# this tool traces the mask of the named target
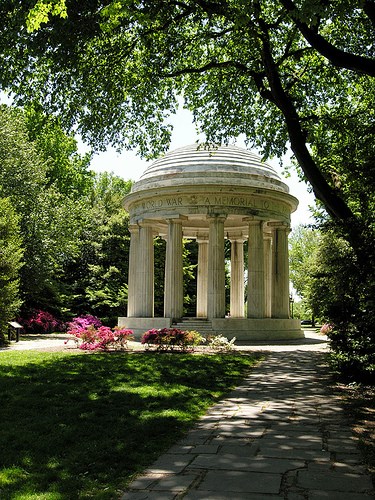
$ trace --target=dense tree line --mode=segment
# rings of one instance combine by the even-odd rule
[[[21,110],[2,105],[0,111],[0,299],[1,333],[3,337],[8,321],[18,318],[26,320],[36,310],[43,310],[64,321],[81,314],[95,314],[111,324],[126,307],[127,291],[127,257],[129,242],[129,235],[127,227],[127,214],[122,207],[122,199],[130,189],[132,183],[108,173],[95,175],[90,169],[90,155],[79,156],[75,139],[65,134],[56,121],[32,110]]]
[[[331,360],[333,367],[348,380],[360,380],[373,383],[375,366],[374,351],[374,297],[371,293],[372,283],[366,281],[362,264],[348,241],[333,228],[328,225],[323,225],[318,229],[299,225],[293,232],[290,238],[290,258],[291,280],[296,291],[301,300],[298,311],[305,318],[314,318],[329,336],[332,349]],[[367,276],[371,276],[372,270],[365,270]]]

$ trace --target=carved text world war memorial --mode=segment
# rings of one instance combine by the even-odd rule
[[[119,317],[119,325],[133,329],[136,337],[151,328],[169,327],[183,318],[183,238],[194,239],[198,242],[198,258],[196,316],[214,332],[231,338],[235,336],[240,341],[287,339],[303,337],[299,320],[289,318],[289,281],[288,238],[291,214],[298,207],[298,200],[289,193],[289,189],[273,168],[263,162],[253,153],[235,146],[222,146],[205,150],[191,145],[170,152],[148,167],[125,200],[125,208],[129,211],[131,239],[130,243],[127,317]],[[158,235],[166,240],[164,303],[164,317],[154,317],[154,249],[153,240]],[[226,316],[225,291],[225,264],[224,247],[226,239],[230,241],[231,248],[230,265],[230,314]],[[247,305],[245,303],[244,241],[248,241],[247,284]],[[189,321],[185,320],[185,329],[191,329]]]

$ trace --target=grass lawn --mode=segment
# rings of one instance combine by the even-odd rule
[[[0,499],[71,500],[83,498],[116,499],[134,474],[148,466],[164,451],[187,431],[201,414],[240,380],[259,357],[255,355],[227,354],[208,354],[108,353],[93,353],[11,351],[0,353]]]

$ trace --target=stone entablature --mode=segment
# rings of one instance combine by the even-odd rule
[[[176,187],[169,189],[159,189],[155,191],[150,190],[132,193],[126,198],[125,205],[130,214],[131,224],[144,219],[164,219],[170,215],[180,214],[185,216],[194,215],[209,215],[215,213],[245,217],[255,217],[266,221],[272,220],[290,223],[290,213],[295,210],[298,204],[298,200],[290,194],[270,191],[263,189],[249,188],[242,190],[237,188],[219,189],[212,189],[211,186],[194,185],[186,188],[182,194]]]

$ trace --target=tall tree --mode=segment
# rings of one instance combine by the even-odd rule
[[[97,316],[107,323],[115,324],[119,315],[123,316],[126,312],[127,293],[128,260],[130,237],[128,226],[128,215],[122,207],[122,201],[124,197],[130,190],[132,183],[110,173],[106,172],[96,175],[90,192],[85,198],[86,204],[77,255],[72,255],[66,262],[60,279],[64,287],[64,302],[69,314],[78,314],[89,313]]]
[[[19,224],[19,218],[12,206],[9,198],[0,198],[0,344],[3,342],[8,322],[15,319],[19,311],[21,304],[19,289],[19,273],[23,264],[22,259],[23,254],[22,245],[22,241]]]
[[[320,237],[319,231],[300,225],[294,228],[289,238],[289,253],[290,279],[296,292],[302,299],[307,298],[308,294],[307,291],[308,279],[313,261],[315,263],[315,255],[317,251]]]
[[[79,154],[77,141],[73,134],[66,134],[63,130],[57,118],[46,114],[30,105],[25,111],[25,117],[29,138],[35,145],[41,158],[46,162],[47,170],[46,168],[47,186],[53,185],[58,192],[66,196],[77,198],[90,192],[94,181],[94,172],[89,169],[92,156],[89,152],[84,155]]]
[[[74,255],[77,251],[82,218],[84,211],[83,201],[76,198],[68,197],[56,189],[56,183],[51,183],[47,175],[49,166],[48,154],[41,154],[39,145],[30,140],[26,119],[22,111],[5,106],[0,106],[0,198],[9,198],[14,209],[18,215],[24,253],[24,264],[20,272],[20,291],[24,308],[37,306],[49,309],[58,307],[57,300],[59,295],[57,281],[68,255]]]
[[[319,245],[311,259],[309,267],[306,271],[306,296],[313,312],[317,316],[331,324],[333,330],[329,333],[330,343],[332,349],[330,358],[334,367],[349,380],[359,380],[374,383],[375,379],[375,343],[374,330],[375,318],[373,269],[366,273],[362,262],[360,262],[347,241],[338,235],[336,231],[325,229],[319,241]]]

